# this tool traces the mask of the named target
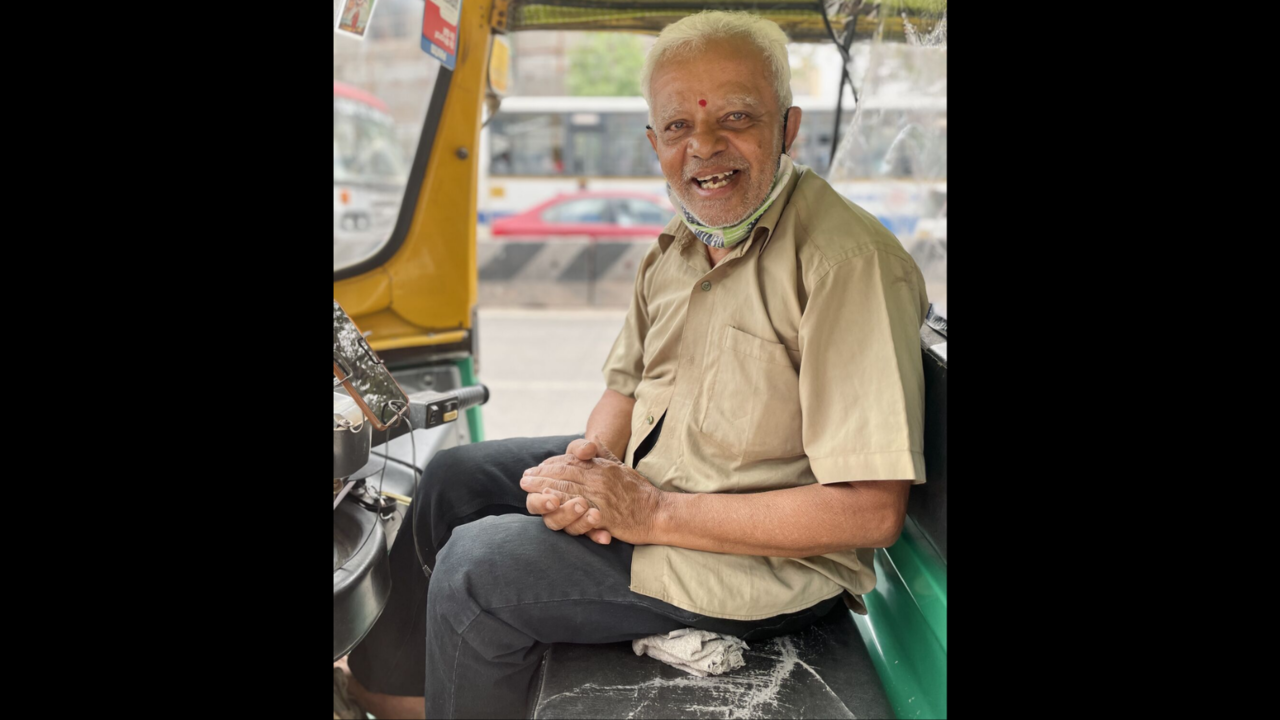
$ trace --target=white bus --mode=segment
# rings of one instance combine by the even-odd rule
[[[499,110],[482,133],[481,155],[482,179],[478,204],[481,227],[499,218],[520,212],[556,196],[581,190],[630,191],[665,196],[665,182],[656,156],[646,139],[647,107],[642,97],[513,97],[504,99]],[[802,130],[793,147],[794,159],[823,173],[829,160],[834,105],[820,106],[815,99],[797,97],[795,103],[805,110]]]
[[[478,210],[482,233],[492,220],[518,213],[556,196],[583,190],[630,191],[665,196],[665,184],[658,161],[644,134],[648,110],[642,97],[509,97],[482,132],[481,159],[482,174]],[[834,187],[852,200],[874,214],[910,248],[922,207],[945,207],[945,123],[946,101],[944,97],[885,102],[873,97],[861,109],[863,124],[857,131],[857,146],[843,148]],[[833,101],[797,96],[793,102],[804,110],[802,129],[792,148],[793,159],[828,177],[835,107]],[[919,163],[920,145],[938,146],[937,128],[905,122],[905,118],[919,118],[922,113],[941,117],[942,166],[930,169],[922,187]],[[854,113],[845,108],[843,124],[850,125]]]

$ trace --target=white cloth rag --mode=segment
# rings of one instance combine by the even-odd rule
[[[683,628],[664,635],[655,635],[633,641],[633,650],[636,655],[647,655],[696,676],[717,675],[744,666],[743,650],[749,649],[746,643],[737,637],[689,628]]]

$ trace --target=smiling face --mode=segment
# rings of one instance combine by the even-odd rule
[[[714,228],[737,224],[751,214],[768,196],[783,148],[783,108],[779,107],[771,72],[763,55],[749,41],[720,38],[708,41],[701,49],[667,59],[654,69],[650,83],[653,129],[647,132],[674,195],[700,222]],[[789,147],[800,127],[800,109],[791,108],[785,142]]]

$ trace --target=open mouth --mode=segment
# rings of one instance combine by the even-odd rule
[[[733,183],[737,180],[740,171],[736,170],[729,170],[695,177],[689,181],[704,191],[711,191],[726,187]]]

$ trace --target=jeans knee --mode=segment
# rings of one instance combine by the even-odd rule
[[[519,515],[488,516],[455,528],[450,539],[440,551],[432,577],[433,586],[439,581],[442,590],[465,593],[479,601],[502,594],[506,584],[523,575],[526,569],[521,566],[524,546],[529,545],[528,536],[539,530],[547,533],[539,522],[535,527],[528,522],[529,518]]]
[[[449,541],[440,552],[435,574],[442,574],[449,584],[470,585],[489,579],[496,574],[501,574],[499,566],[502,559],[501,538],[493,532],[493,527],[503,521],[501,516],[482,518],[455,528]]]
[[[423,508],[430,507],[446,511],[455,504],[453,494],[458,493],[466,493],[469,485],[465,477],[482,461],[480,444],[470,444],[449,448],[436,453],[423,472],[415,499],[421,498]]]

